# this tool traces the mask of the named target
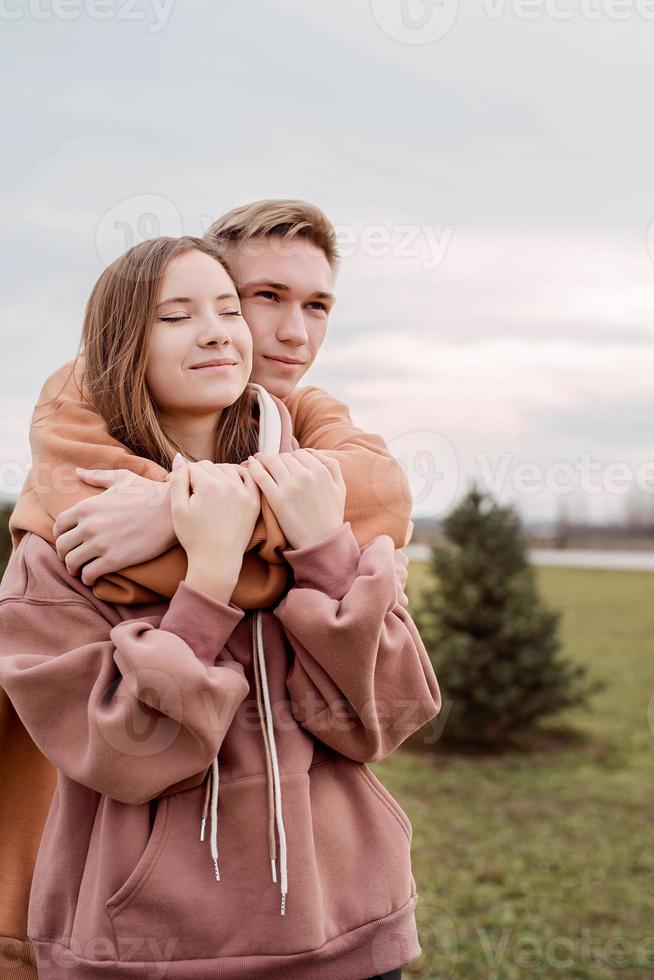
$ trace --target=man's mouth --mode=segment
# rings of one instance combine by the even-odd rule
[[[277,357],[268,355],[264,355],[265,358],[274,362],[280,365],[291,368],[300,366],[305,363],[304,361],[296,360],[288,358]]]

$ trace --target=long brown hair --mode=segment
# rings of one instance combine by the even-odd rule
[[[170,260],[188,251],[198,250],[216,259],[230,276],[229,270],[216,246],[193,236],[155,238],[135,245],[105,269],[93,289],[86,307],[82,336],[84,367],[83,383],[86,395],[105,421],[110,435],[140,456],[147,457],[169,470],[177,450],[188,456],[164,431],[160,423],[157,407],[145,380],[150,335],[155,319],[160,283]],[[256,399],[250,384],[233,404],[223,409],[217,439],[214,462],[239,463],[259,450],[257,424],[254,416]]]

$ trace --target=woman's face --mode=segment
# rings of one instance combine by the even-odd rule
[[[219,262],[208,254],[192,249],[170,260],[161,282],[155,319],[150,337],[146,370],[146,382],[162,416],[170,418],[211,415],[234,403],[245,389],[252,369],[252,338],[247,324],[241,314],[240,303],[232,280]],[[199,367],[210,359],[228,362],[222,366]]]

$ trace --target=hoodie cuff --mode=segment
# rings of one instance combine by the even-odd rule
[[[185,580],[181,580],[159,625],[159,629],[174,633],[184,640],[200,659],[209,665],[214,665],[218,655],[245,614],[243,610],[232,604],[215,599],[187,584]]]
[[[347,521],[328,536],[313,545],[298,549],[287,549],[282,553],[293,570],[296,587],[318,589],[333,599],[340,600],[348,592],[357,576],[361,551],[352,530],[351,523]]]

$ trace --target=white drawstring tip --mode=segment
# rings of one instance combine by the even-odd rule
[[[205,836],[206,818],[202,818],[201,825],[200,841],[204,841],[205,840]]]
[[[276,869],[276,862],[275,858],[271,858],[272,874],[272,879],[275,884],[277,882]]]
[[[218,867],[218,863],[217,859],[214,859],[214,864],[216,880],[220,882],[220,876]]]
[[[286,897],[286,893],[282,893],[281,900],[281,915],[285,915]]]

